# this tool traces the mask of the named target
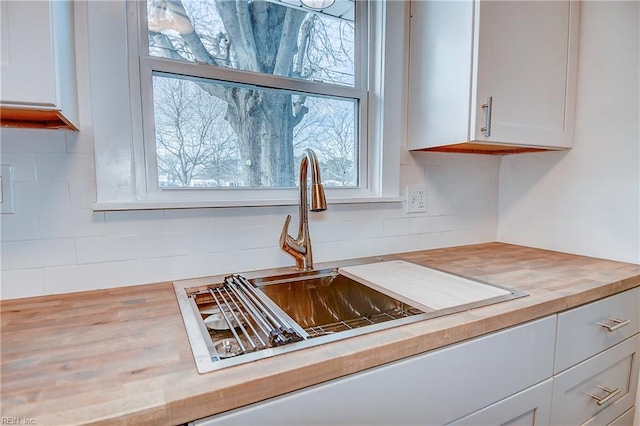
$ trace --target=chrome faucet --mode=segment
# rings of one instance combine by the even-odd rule
[[[299,183],[299,224],[298,235],[295,239],[288,234],[288,227],[291,219],[291,215],[287,215],[280,238],[281,249],[296,259],[296,269],[301,270],[313,270],[312,250],[308,227],[307,174],[308,166],[311,166],[311,205],[310,210],[315,212],[327,210],[325,194],[321,181],[319,164],[315,152],[311,149],[306,149],[303,154],[300,164]]]

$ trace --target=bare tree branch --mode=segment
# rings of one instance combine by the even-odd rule
[[[300,123],[309,110],[305,105],[306,100],[307,96],[299,96],[297,100],[294,103],[294,108],[292,125],[295,127]]]
[[[227,33],[235,51],[239,64],[238,68],[258,72],[260,69],[255,50],[255,45],[253,39],[253,32],[250,28],[251,22],[251,18],[246,0],[238,0],[234,1],[228,0],[217,0],[216,5],[219,13],[224,23]],[[246,34],[250,35],[250,39],[245,39]]]
[[[210,55],[199,36],[198,36],[181,0],[168,0],[168,6],[172,12],[183,18],[180,33],[181,36],[187,44],[197,61],[214,65],[218,65],[217,61]]]
[[[181,55],[180,55],[168,36],[162,33],[155,32],[149,31],[149,34],[152,38],[154,42],[154,47],[159,48],[163,55],[164,56],[171,59],[180,60],[187,60]]]
[[[275,63],[274,72],[277,75],[288,76],[292,65],[294,56],[297,51],[297,47],[298,31],[303,20],[307,14],[304,12],[291,8],[286,8],[285,16],[282,28],[282,33],[280,39],[278,51]]]

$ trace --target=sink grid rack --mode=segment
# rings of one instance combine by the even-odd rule
[[[317,337],[349,330],[371,325],[378,324],[393,320],[421,314],[425,312],[407,305],[390,311],[382,312],[374,315],[361,317],[353,319],[340,321],[327,324],[313,326],[303,329],[308,333],[310,338]]]
[[[223,284],[191,295],[193,301],[197,307],[207,328],[212,341],[213,349],[218,358],[224,358],[299,341],[304,339],[300,332],[279,312],[271,304],[247,279],[239,275],[231,275],[226,277]]]

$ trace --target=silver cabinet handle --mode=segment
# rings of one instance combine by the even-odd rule
[[[612,332],[630,323],[629,319],[625,320],[621,320],[613,318],[608,318],[609,321],[613,322],[613,324],[607,324],[598,322],[597,324],[605,328],[610,332]]]
[[[621,392],[620,388],[618,388],[614,390],[597,385],[595,385],[599,388],[603,390],[607,393],[605,396],[598,396],[587,392],[583,392],[587,395],[591,397],[595,400],[598,405],[604,405]]]
[[[489,137],[491,134],[492,109],[492,97],[488,97],[487,99],[487,103],[481,105],[482,109],[486,110],[485,111],[485,126],[480,129],[484,133],[485,137]]]

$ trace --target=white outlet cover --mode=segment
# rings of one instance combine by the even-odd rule
[[[415,184],[407,186],[406,191],[406,213],[422,213],[426,212],[426,202],[427,198],[426,189],[426,185],[422,184]]]

